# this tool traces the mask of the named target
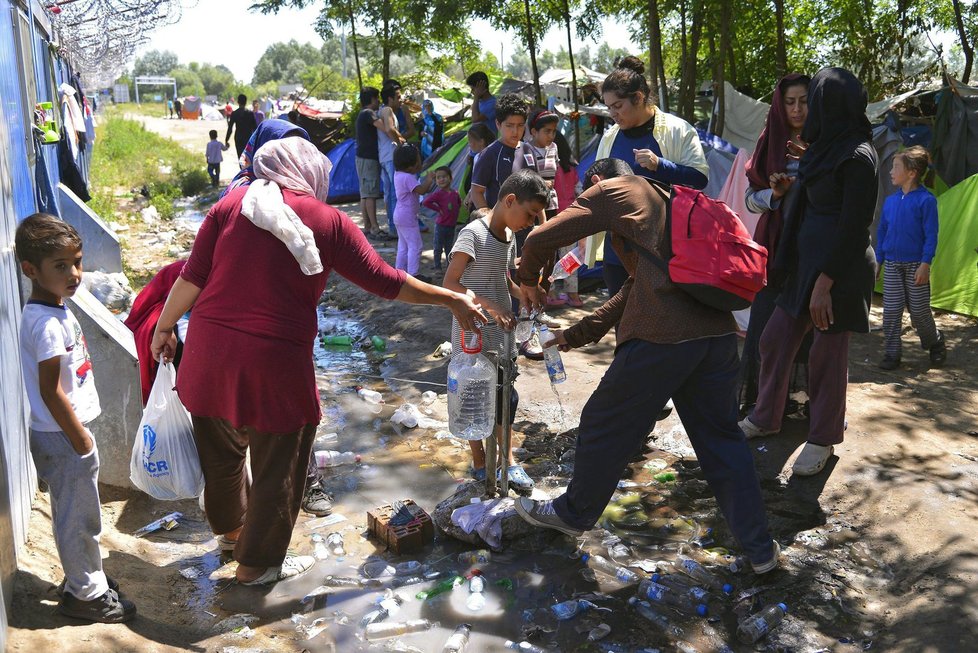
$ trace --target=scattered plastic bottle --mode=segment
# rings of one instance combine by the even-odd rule
[[[329,335],[323,334],[321,338],[323,346],[337,346],[350,347],[354,343],[350,335]]]
[[[348,464],[360,463],[361,456],[350,451],[345,452],[341,452],[333,450],[314,451],[317,467],[323,469]]]
[[[504,647],[511,650],[519,651],[523,653],[550,653],[545,649],[526,641],[517,642],[510,640],[505,640]]]
[[[370,625],[384,620],[389,616],[389,612],[385,607],[381,606],[376,609],[369,612],[362,618],[359,624],[361,629],[365,629]]]
[[[338,433],[333,432],[329,433],[326,433],[317,437],[314,441],[313,446],[314,450],[323,450],[334,444],[338,441]]]
[[[583,264],[578,248],[575,248],[563,256],[555,265],[549,279],[551,283],[557,280],[565,279],[574,274]]]
[[[680,611],[705,617],[710,613],[706,604],[693,598],[689,593],[676,588],[668,586],[651,579],[646,579],[640,584],[638,596],[654,604],[669,605],[676,608]]]
[[[585,554],[582,558],[591,568],[616,578],[623,583],[629,584],[638,582],[642,579],[637,573],[615,563],[599,555],[595,555]]]
[[[762,638],[781,622],[788,611],[787,605],[783,603],[766,606],[758,613],[742,621],[738,628],[738,637],[740,641],[746,644],[754,643]]]
[[[318,560],[326,560],[329,556],[329,550],[327,547],[325,540],[322,535],[318,533],[315,533],[310,537],[314,545],[314,557]]]
[[[547,344],[556,338],[549,330],[546,325],[540,325],[538,331],[541,345],[543,348],[544,358],[551,384],[557,384],[565,382],[567,377],[562,361],[560,352],[557,346],[548,347]]]
[[[359,396],[369,403],[376,404],[384,403],[383,395],[376,391],[359,386],[356,389]]]
[[[470,624],[464,623],[458,626],[446,642],[442,649],[442,653],[463,653],[468,644],[472,627]]]
[[[416,598],[423,601],[453,590],[464,582],[464,578],[456,576],[444,580],[427,590],[420,591],[416,594]]]
[[[414,560],[399,563],[394,566],[394,575],[398,577],[412,576],[423,571],[425,566],[421,562]]]
[[[371,579],[343,577],[329,575],[324,578],[323,583],[323,587],[338,588],[378,588],[384,586],[381,582],[375,579]]]
[[[370,560],[362,565],[361,570],[362,574],[368,578],[378,578],[385,575],[394,575],[395,571],[394,567],[390,565],[384,560]]]
[[[720,591],[728,595],[732,593],[734,589],[732,585],[725,582],[706,569],[703,565],[686,555],[681,554],[677,556],[677,562],[673,565],[677,570],[695,580],[708,588]]]
[[[586,600],[580,599],[573,599],[559,603],[551,607],[551,611],[558,620],[568,620],[593,608],[598,607]]]
[[[371,343],[375,351],[380,352],[386,351],[387,344],[385,340],[378,336],[375,335],[370,337]]]
[[[654,610],[649,603],[639,600],[636,596],[629,599],[628,603],[633,606],[640,615],[654,625],[663,632],[676,638],[682,634],[682,630],[677,626],[666,616]]]
[[[449,431],[455,436],[465,440],[481,440],[491,436],[495,425],[495,388],[497,376],[496,367],[482,353],[482,333],[476,333],[476,341],[473,346],[466,342],[466,334],[462,331],[461,338],[462,353],[454,357],[449,365],[447,385],[449,422]]]
[[[488,563],[491,559],[491,551],[484,549],[460,553],[458,556],[458,564],[465,566],[473,566]]]
[[[386,623],[374,623],[367,626],[364,634],[365,638],[369,641],[394,637],[406,634],[427,631],[434,627],[436,623],[426,619],[417,619],[404,622]]]
[[[608,624],[600,623],[590,631],[587,638],[589,642],[596,642],[604,638],[611,632],[611,628]]]
[[[478,612],[482,610],[486,603],[486,598],[484,593],[485,587],[485,578],[480,574],[476,574],[471,577],[469,581],[469,590],[470,594],[466,602],[467,609],[473,612]]]
[[[343,535],[338,532],[332,532],[327,535],[326,540],[326,544],[332,554],[339,557],[345,556],[346,554]]]
[[[390,583],[392,587],[399,587],[406,586],[428,582],[448,575],[455,575],[454,571],[450,572],[438,571],[434,570],[411,576],[395,577]]]

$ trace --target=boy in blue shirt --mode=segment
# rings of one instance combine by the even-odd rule
[[[902,320],[905,306],[909,308],[911,322],[920,340],[922,348],[929,351],[932,366],[939,367],[946,361],[946,345],[943,333],[937,330],[930,304],[930,268],[938,243],[938,215],[936,198],[919,184],[930,163],[930,155],[924,147],[914,146],[894,156],[891,174],[892,183],[901,188],[885,200],[877,233],[877,278],[884,269],[884,357],[878,367],[891,371],[900,365]]]
[[[501,184],[512,174],[516,152],[524,133],[528,110],[526,102],[517,94],[506,94],[499,98],[495,111],[498,139],[482,152],[472,174],[471,199],[476,208],[491,208],[496,204]]]
[[[30,449],[39,477],[49,485],[53,532],[65,574],[58,611],[65,616],[106,623],[121,623],[134,618],[137,609],[130,601],[120,598],[117,584],[104,574],[99,546],[101,519],[98,486],[99,457],[94,437],[86,426],[101,413],[86,343],[79,324],[63,301],[74,295],[82,280],[82,242],[74,228],[54,216],[40,213],[28,217],[16,228],[15,247],[24,275],[32,281],[32,293],[24,308],[20,328],[21,366],[30,405]]]

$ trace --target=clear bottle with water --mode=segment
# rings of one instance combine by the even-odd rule
[[[426,619],[417,619],[404,622],[386,623],[374,623],[367,626],[364,635],[368,641],[393,637],[406,634],[427,631],[437,624]]]
[[[708,588],[720,591],[728,595],[732,593],[734,588],[731,584],[725,582],[708,570],[700,563],[688,556],[680,554],[673,566],[678,571],[688,576]]]
[[[335,556],[345,556],[346,554],[343,535],[338,532],[332,532],[327,535],[326,544],[330,551]]]
[[[470,594],[466,602],[467,609],[473,612],[480,612],[486,603],[486,598],[484,593],[485,587],[485,578],[480,574],[474,574],[469,581],[469,590]]]
[[[514,330],[514,336],[515,340],[518,344],[522,344],[528,341],[532,336],[537,312],[528,312],[524,306],[519,312],[517,324]]]
[[[663,632],[674,637],[682,636],[682,630],[677,626],[666,616],[654,610],[650,604],[635,597],[631,597],[628,601],[640,615]]]
[[[477,331],[474,346],[466,342],[466,335],[463,331],[460,336],[462,352],[454,357],[449,365],[447,387],[448,395],[449,431],[455,436],[465,440],[481,440],[491,436],[495,425],[495,388],[497,376],[496,368],[482,353],[482,336]]]
[[[349,451],[343,452],[332,450],[314,451],[317,468],[323,469],[348,464],[360,463],[361,458],[359,455]]]
[[[545,649],[526,641],[517,642],[510,640],[505,640],[504,647],[511,650],[519,651],[523,653],[550,653]]]
[[[638,582],[642,579],[637,573],[619,565],[599,555],[585,554],[582,558],[591,568],[614,577],[623,583],[629,584]]]
[[[550,282],[567,278],[572,275],[582,266],[583,262],[577,247],[563,256],[555,265],[552,273],[549,278]]]
[[[546,345],[556,338],[546,325],[540,325],[538,330],[540,343],[543,348],[544,359],[550,379],[552,384],[557,384],[566,381],[567,377],[562,361],[559,349],[556,345],[549,347]]]
[[[738,628],[738,637],[744,644],[751,644],[762,638],[781,622],[788,611],[787,604],[779,603],[766,607],[758,613],[742,621]]]
[[[458,626],[446,642],[442,649],[442,653],[462,653],[466,648],[468,644],[472,627],[470,624],[464,623]]]

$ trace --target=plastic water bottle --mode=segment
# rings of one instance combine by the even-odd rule
[[[495,425],[495,388],[497,376],[497,369],[482,353],[482,334],[478,332],[474,347],[466,343],[465,332],[461,333],[462,353],[454,357],[449,365],[447,387],[448,396],[449,430],[453,435],[465,440],[481,440],[491,436]]]
[[[526,641],[517,642],[510,640],[506,640],[504,644],[505,648],[512,650],[519,651],[523,653],[550,653],[545,649]]]
[[[552,346],[548,347],[547,344],[556,338],[549,330],[546,325],[539,325],[539,332],[540,343],[543,348],[544,359],[552,385],[564,382],[567,378],[562,361],[560,352],[557,346]]]
[[[478,550],[460,553],[458,556],[458,561],[460,565],[464,565],[471,566],[488,563],[491,559],[491,552],[485,549]]]
[[[442,653],[463,653],[468,644],[472,627],[470,624],[464,623],[458,626],[446,642],[442,649]]]
[[[396,564],[394,568],[394,576],[401,577],[412,576],[419,573],[424,569],[424,565],[418,561],[412,560]]]
[[[324,334],[320,337],[324,346],[339,346],[348,347],[352,346],[352,338],[348,335],[328,335]]]
[[[596,606],[592,603],[586,600],[580,599],[572,599],[555,605],[551,607],[551,611],[558,620],[567,620],[587,611]]]
[[[323,587],[338,588],[377,588],[382,586],[381,582],[375,579],[368,579],[344,577],[328,575],[323,579]]]
[[[423,601],[443,593],[452,591],[465,581],[461,576],[455,576],[440,582],[430,589],[421,591],[416,594],[416,598]]]
[[[591,568],[616,578],[623,583],[629,584],[639,582],[641,579],[638,574],[607,559],[599,555],[595,555],[585,554],[582,558]]]
[[[677,638],[683,631],[677,626],[666,616],[654,610],[649,603],[639,600],[636,596],[629,599],[628,603],[634,607],[639,614],[663,632]]]
[[[709,588],[720,591],[728,595],[732,593],[734,588],[731,584],[725,583],[719,578],[706,569],[703,565],[688,556],[681,554],[677,556],[677,561],[674,565],[675,569]]]
[[[368,578],[378,578],[385,575],[393,575],[395,571],[394,567],[390,565],[384,560],[372,560],[362,564],[361,573]]]
[[[345,556],[346,554],[343,536],[340,532],[333,532],[328,534],[326,540],[326,544],[330,551],[335,556]]]
[[[754,643],[766,635],[783,620],[788,611],[787,604],[779,603],[766,607],[756,614],[744,620],[738,627],[738,638],[745,644]]]
[[[364,634],[366,639],[369,641],[393,637],[406,634],[426,631],[435,626],[435,623],[425,619],[418,619],[404,622],[386,623],[374,623],[367,626]]]
[[[314,557],[318,560],[324,560],[329,558],[329,550],[325,544],[325,540],[322,535],[318,533],[315,533],[310,537],[314,544]]]
[[[469,580],[469,589],[470,595],[466,602],[466,607],[473,612],[479,612],[485,606],[486,598],[484,594],[485,586],[485,580],[482,575],[476,574]]]
[[[572,275],[582,266],[583,263],[577,247],[563,256],[555,265],[552,273],[548,279],[551,283],[557,280],[564,279]]]
[[[362,457],[352,452],[341,452],[333,450],[325,450],[314,452],[317,466],[322,469],[348,464],[359,463]]]
[[[517,343],[521,344],[529,340],[532,336],[536,314],[535,312],[529,313],[525,307],[520,309],[517,324],[514,330],[514,338]]]
[[[684,612],[706,617],[709,611],[707,605],[691,596],[686,592],[649,579],[640,584],[638,596],[649,601],[650,603],[668,605],[676,608]]]
[[[679,574],[664,574],[656,573],[651,576],[651,580],[656,583],[686,596],[693,604],[706,606],[707,610],[711,613],[715,613],[719,607],[715,598],[704,588],[697,585],[695,581],[687,576]]]

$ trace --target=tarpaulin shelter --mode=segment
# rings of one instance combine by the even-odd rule
[[[336,204],[359,201],[359,195],[360,187],[355,164],[356,146],[354,139],[347,139],[331,149],[326,155],[332,164],[332,168],[330,172],[328,200],[329,204]]]
[[[724,82],[724,115],[723,138],[739,149],[745,148],[752,152],[765,124],[770,105],[750,97],[737,91],[729,82]]]
[[[978,88],[968,86],[952,79],[950,87],[939,93],[933,140],[933,152],[935,169],[944,181],[951,186],[955,185],[978,172]]]
[[[183,98],[181,106],[181,119],[194,120],[200,119],[202,102],[201,98],[193,96],[190,96]]]
[[[938,198],[939,232],[938,245],[931,272],[931,305],[937,308],[978,317],[978,251],[978,175],[974,175],[942,193]]]

